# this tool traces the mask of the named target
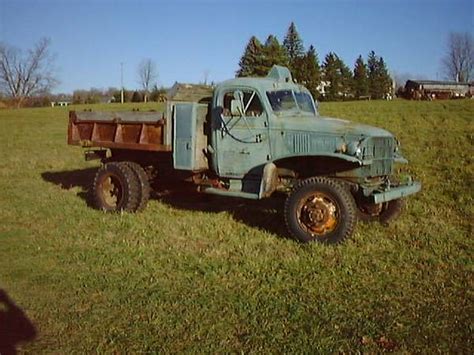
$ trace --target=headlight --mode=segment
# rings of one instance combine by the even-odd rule
[[[396,144],[394,150],[396,152],[398,152],[400,147],[400,142],[395,136],[394,138],[396,142]]]
[[[342,153],[346,153],[347,151],[347,145],[346,143],[342,143],[336,148],[336,152]]]
[[[361,147],[363,139],[359,140],[361,141],[354,141],[347,144],[347,154],[354,156],[360,159],[362,159],[362,147]]]

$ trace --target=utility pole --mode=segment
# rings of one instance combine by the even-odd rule
[[[124,94],[123,77],[123,62],[120,63],[121,67],[121,104],[125,103],[124,102]]]

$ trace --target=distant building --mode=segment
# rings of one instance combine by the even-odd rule
[[[408,80],[405,85],[405,94],[406,98],[418,100],[423,99],[427,100],[438,99],[446,99],[468,97],[472,97],[474,94],[474,83],[463,83],[444,81],[420,80]]]
[[[330,86],[331,84],[331,82],[330,81],[326,81],[322,80],[315,89],[319,92],[320,96],[325,97],[326,95],[326,88]]]
[[[59,106],[60,107],[68,106],[72,103],[69,101],[52,101],[51,103],[51,107],[55,107]]]

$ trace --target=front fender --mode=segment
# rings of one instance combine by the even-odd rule
[[[365,162],[362,160],[352,156],[340,153],[329,153],[307,154],[309,153],[296,154],[292,153],[294,154],[289,154],[284,156],[280,156],[272,161],[277,161],[292,158],[301,158],[305,157],[318,158],[322,158],[324,157],[340,159],[348,162],[357,164],[361,166],[364,165],[370,164],[370,161]]]

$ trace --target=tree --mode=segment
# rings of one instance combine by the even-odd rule
[[[294,22],[291,22],[286,34],[283,42],[283,46],[286,50],[288,56],[290,69],[294,77],[298,82],[302,82],[304,74],[300,66],[301,60],[305,55],[305,51],[304,47],[303,42],[295,26]]]
[[[458,82],[468,82],[474,78],[474,40],[472,34],[467,32],[465,33],[450,33],[447,45],[446,53],[442,60],[443,69],[448,79]]]
[[[274,65],[288,66],[288,57],[285,48],[281,46],[277,38],[272,35],[268,35],[267,39],[263,48],[263,63],[262,67],[257,70],[261,76],[265,76]]]
[[[160,102],[164,102],[166,98],[167,91],[166,89],[162,87],[160,88],[155,84],[152,90],[150,95],[150,99],[151,101]]]
[[[385,95],[391,92],[392,80],[389,74],[385,63],[382,57],[377,56],[374,51],[371,51],[368,56],[368,75],[369,93],[372,99],[380,99],[385,97]]]
[[[143,96],[141,92],[136,90],[135,92],[134,90],[131,100],[131,102],[140,102],[144,101],[144,100]]]
[[[0,43],[0,89],[17,102],[17,106],[20,107],[25,99],[32,96],[49,92],[58,82],[54,73],[54,59],[49,50],[50,40],[42,37],[33,48],[28,50],[26,53],[5,43]]]
[[[306,88],[310,91],[314,98],[316,98],[319,96],[318,87],[321,81],[321,71],[318,59],[315,48],[311,45],[306,53],[303,57],[298,60],[299,64],[298,64],[301,69],[301,76],[299,80]]]
[[[139,82],[143,89],[144,93],[143,98],[144,102],[147,102],[149,90],[152,87],[156,80],[158,75],[156,65],[152,60],[148,58],[141,61],[138,67],[138,72]]]
[[[239,77],[260,76],[261,67],[263,64],[263,47],[261,42],[254,36],[252,36],[249,41],[241,58],[239,62],[239,69],[236,73],[236,76]]]
[[[336,98],[338,93],[337,88],[339,84],[339,81],[337,67],[337,56],[334,52],[329,52],[325,57],[323,64],[324,80],[329,83],[325,91],[325,99],[332,100]]]
[[[362,96],[368,96],[369,91],[368,80],[367,66],[364,61],[364,60],[360,54],[355,63],[354,69],[353,90],[354,94],[356,98],[360,98]]]
[[[352,80],[352,74],[350,70],[347,66],[343,61],[337,54],[331,52],[326,55],[325,60],[323,64],[324,80],[330,83],[328,87],[327,86],[326,99],[333,100],[343,98],[348,96],[351,94]]]
[[[348,66],[344,63],[342,59],[338,57],[338,67],[340,72],[341,78],[341,84],[340,91],[344,99],[345,98],[352,97],[353,95],[353,77],[352,72]]]

